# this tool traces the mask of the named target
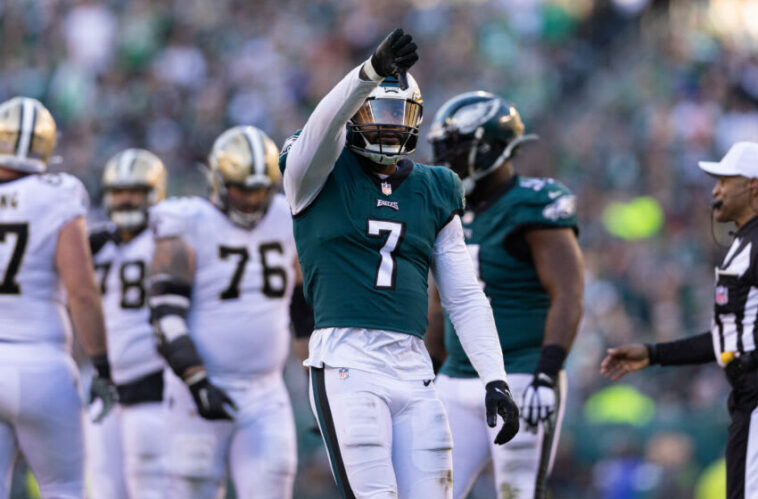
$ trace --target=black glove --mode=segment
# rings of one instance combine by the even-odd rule
[[[498,433],[494,442],[499,445],[505,444],[513,438],[517,433],[519,429],[519,411],[517,406],[513,399],[507,383],[501,380],[489,382],[486,386],[486,395],[485,400],[487,423],[489,427],[495,427],[498,413],[503,418],[504,422],[502,429]]]
[[[199,413],[204,419],[211,420],[233,420],[236,412],[238,409],[233,400],[221,389],[212,384],[208,379],[206,373],[199,373],[202,375],[191,377],[187,384],[191,392]]]
[[[110,378],[110,371],[107,354],[101,354],[91,358],[91,360],[96,373],[92,380],[90,385],[89,410],[91,414],[92,422],[97,423],[103,420],[115,405],[118,399],[116,389]]]
[[[405,90],[408,86],[405,74],[410,67],[418,60],[417,46],[412,40],[411,34],[404,34],[403,29],[397,28],[385,38],[375,51],[371,58],[371,64],[376,74],[382,77],[386,77],[395,74],[398,78],[401,88]]]

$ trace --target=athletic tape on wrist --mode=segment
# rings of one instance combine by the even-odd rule
[[[383,80],[383,77],[377,73],[371,62],[371,56],[364,62],[363,69],[368,78],[373,81],[379,81]]]

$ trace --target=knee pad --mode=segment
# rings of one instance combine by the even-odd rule
[[[425,399],[415,403],[414,412],[412,420],[413,432],[412,459],[413,465],[420,470],[426,472],[440,472],[443,476],[448,476],[452,484],[452,447],[453,443],[447,419],[442,403],[436,399]]]

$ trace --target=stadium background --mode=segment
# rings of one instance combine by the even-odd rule
[[[561,443],[552,481],[556,497],[651,498],[719,497],[727,419],[725,403],[728,388],[718,368],[649,369],[613,386],[597,374],[606,347],[632,341],[661,341],[705,330],[709,326],[713,266],[722,250],[713,240],[708,207],[712,181],[696,168],[697,159],[718,159],[735,140],[758,140],[758,2],[747,0],[693,1],[617,0],[313,0],[132,0],[0,0],[0,101],[21,94],[41,99],[52,111],[60,127],[58,168],[82,178],[96,203],[100,170],[106,159],[123,148],[137,146],[154,150],[170,168],[170,194],[204,194],[202,164],[214,138],[229,125],[253,124],[268,132],[278,144],[303,124],[316,102],[390,30],[400,25],[416,37],[422,60],[412,69],[425,99],[424,137],[438,105],[458,92],[482,88],[502,95],[517,105],[529,130],[542,139],[525,147],[516,164],[521,174],[558,177],[578,195],[582,245],[586,263],[585,320],[567,365],[571,389]],[[335,494],[319,438],[313,434],[303,371],[291,360],[286,370],[298,421],[299,468],[295,496],[301,498],[331,497]],[[13,497],[26,497],[22,469]],[[428,161],[430,149],[424,140],[415,158]],[[725,243],[726,230],[716,227],[716,238]],[[485,483],[472,496],[487,497]]]

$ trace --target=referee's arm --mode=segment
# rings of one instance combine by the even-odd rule
[[[713,346],[711,332],[705,332],[695,336],[669,342],[650,344],[634,344],[608,349],[607,354],[601,364],[601,374],[615,381],[629,373],[640,370],[650,365],[688,365],[708,363],[716,360]]]

